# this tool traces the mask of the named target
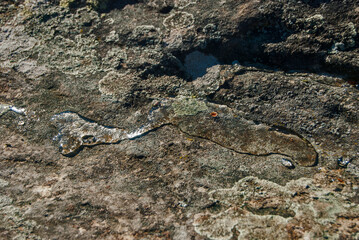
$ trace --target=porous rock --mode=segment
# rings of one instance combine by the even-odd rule
[[[359,177],[358,82],[358,31],[359,13],[357,1],[326,1],[174,0],[103,1],[53,0],[2,0],[0,4],[0,197],[0,239],[302,239],[358,239]]]

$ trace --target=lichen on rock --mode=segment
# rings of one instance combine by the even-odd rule
[[[187,12],[176,12],[164,19],[163,24],[166,28],[171,29],[175,29],[188,28],[192,26],[195,20],[193,14],[191,14]]]
[[[359,9],[355,0],[339,1],[159,0],[1,0],[0,5],[0,134],[0,239],[275,239],[358,239],[359,159],[359,82],[358,25]]]
[[[133,92],[136,84],[136,76],[128,72],[120,74],[119,72],[111,71],[99,81],[99,89],[102,94],[106,97],[107,96],[115,99],[122,102],[126,100]]]
[[[59,4],[61,7],[68,8],[72,6],[70,5],[72,5],[77,1],[75,0],[60,0]]]
[[[205,103],[196,99],[190,98],[184,98],[184,99],[177,101],[176,100],[173,104],[173,108],[174,112],[177,116],[183,116],[181,115],[188,116],[195,115],[201,112],[208,111],[208,108]]]
[[[359,208],[347,203],[344,196],[338,193],[330,193],[319,187],[328,187],[322,182],[318,188],[318,180],[314,180],[305,178],[288,182],[285,186],[281,186],[269,181],[259,179],[255,177],[246,177],[237,182],[232,188],[215,190],[210,193],[211,199],[215,204],[212,211],[197,214],[195,217],[194,225],[197,232],[203,236],[213,239],[223,240],[235,237],[239,239],[250,239],[254,238],[263,239],[285,239],[302,238],[306,237],[313,238],[327,237],[338,238],[339,234],[335,230],[336,225],[343,220],[351,224],[350,216],[356,220],[359,215]],[[346,233],[344,236],[354,239],[358,237],[358,233],[355,229],[359,228],[358,224],[351,225],[353,229],[342,223]],[[323,174],[319,172],[318,177]]]

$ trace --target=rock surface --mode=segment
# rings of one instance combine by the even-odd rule
[[[359,111],[359,35],[359,4],[355,1],[326,1],[172,0],[106,0],[3,0],[0,4],[0,133],[3,137],[0,141],[0,239],[288,239],[358,239],[359,225]]]

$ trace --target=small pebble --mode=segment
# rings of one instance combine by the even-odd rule
[[[184,207],[184,208],[188,206],[188,204],[187,204],[183,201],[179,201],[178,204],[179,206]]]
[[[294,167],[294,165],[291,161],[291,160],[284,158],[282,158],[281,161],[282,165],[290,169],[293,169]]]

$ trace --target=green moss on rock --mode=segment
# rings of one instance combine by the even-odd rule
[[[181,101],[175,102],[173,105],[173,107],[175,114],[179,116],[188,115],[195,115],[201,112],[208,110],[208,108],[205,103],[206,102],[195,100],[197,99],[186,98],[188,99],[184,99]]]

